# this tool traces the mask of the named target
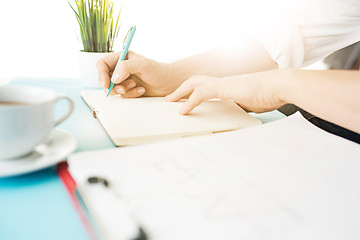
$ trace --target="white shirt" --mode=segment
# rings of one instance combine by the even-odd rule
[[[277,3],[277,10],[266,16],[261,23],[256,34],[258,39],[263,45],[268,53],[275,62],[277,62],[280,68],[295,68],[305,66],[323,58],[335,51],[352,44],[360,40],[360,0],[288,0]]]

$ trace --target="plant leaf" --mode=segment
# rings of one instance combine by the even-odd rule
[[[85,52],[108,52],[112,51],[114,42],[118,36],[121,24],[119,21],[122,10],[123,4],[122,2],[116,21],[114,26],[114,2],[110,0],[74,0],[77,10],[68,2],[71,8],[75,14],[80,29],[80,33],[81,39]]]

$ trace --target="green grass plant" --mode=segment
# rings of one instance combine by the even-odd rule
[[[74,0],[76,7],[74,7],[69,3],[70,6],[74,12],[80,28],[80,34],[83,46],[83,52],[112,52],[114,42],[118,36],[120,27],[119,19],[121,14],[122,6],[120,9],[117,17],[114,19],[114,2],[110,0]]]

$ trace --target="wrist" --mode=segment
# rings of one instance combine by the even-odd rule
[[[280,75],[276,78],[274,92],[277,97],[283,104],[292,103],[293,103],[294,94],[296,94],[297,88],[296,89],[297,81],[296,76],[300,70],[296,69],[285,69],[281,70],[278,70],[279,74]]]
[[[170,81],[174,82],[176,86],[175,85],[176,88],[180,86],[181,84],[192,76],[195,75],[191,73],[190,69],[186,67],[187,66],[183,64],[178,62],[171,62],[173,63],[168,63],[166,67]]]

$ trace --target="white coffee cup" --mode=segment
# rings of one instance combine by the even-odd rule
[[[45,141],[52,129],[69,117],[73,110],[73,101],[67,96],[58,94],[50,89],[21,85],[7,85],[0,87],[0,159],[10,159],[23,156],[33,151],[35,147]],[[61,99],[68,100],[68,109],[59,119],[54,120],[55,103]]]

